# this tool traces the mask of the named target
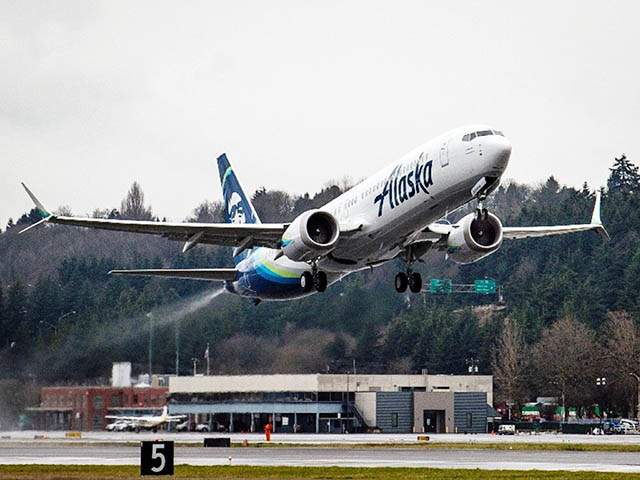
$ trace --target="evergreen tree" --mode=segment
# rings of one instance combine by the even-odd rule
[[[5,321],[3,328],[3,337],[5,345],[10,345],[14,341],[21,351],[25,351],[27,348],[26,342],[29,342],[28,333],[26,326],[27,312],[27,296],[26,289],[20,281],[17,281],[7,289],[7,301]],[[19,333],[21,338],[18,338]]]
[[[622,154],[621,158],[615,158],[614,165],[610,170],[610,175],[607,183],[609,192],[615,194],[623,194],[627,195],[639,192],[638,191],[640,186],[640,175],[638,172],[639,168],[627,159],[626,155]]]

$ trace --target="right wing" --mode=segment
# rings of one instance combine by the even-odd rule
[[[42,222],[136,233],[142,233],[156,235],[172,240],[185,242],[183,252],[187,251],[198,243],[249,248],[256,246],[279,248],[279,243],[288,224],[240,224],[218,223],[180,223],[145,221],[58,216],[47,211],[41,203],[33,194],[23,182],[23,186],[43,217]],[[37,225],[37,223],[24,229],[21,233]]]

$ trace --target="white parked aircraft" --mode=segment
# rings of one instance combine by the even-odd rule
[[[22,184],[44,218],[42,222],[160,235],[171,240],[184,241],[183,253],[200,243],[233,246],[234,268],[114,270],[113,274],[142,275],[224,281],[228,291],[256,300],[287,300],[323,291],[332,283],[352,272],[378,266],[399,257],[406,263],[406,271],[396,274],[395,287],[398,292],[419,292],[422,287],[421,275],[413,270],[413,264],[431,249],[443,250],[450,259],[459,263],[472,263],[497,251],[505,239],[518,239],[593,230],[608,238],[600,219],[600,196],[597,192],[591,223],[559,226],[503,227],[501,221],[483,207],[482,202],[498,185],[511,155],[511,145],[501,131],[484,125],[472,125],[453,130],[425,143],[320,208],[303,213],[290,223],[261,223],[253,206],[244,192],[224,153],[217,159],[225,204],[227,224],[159,222],[67,217],[49,213],[28,188]],[[440,222],[444,215],[475,199],[479,201],[475,214],[467,215],[454,225]]]
[[[165,405],[161,415],[126,416],[107,415],[105,418],[129,422],[130,428],[136,431],[140,431],[142,429],[157,431],[158,428],[167,423],[180,421],[188,416],[186,415],[168,415],[168,409]]]

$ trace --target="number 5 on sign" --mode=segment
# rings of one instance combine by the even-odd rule
[[[174,475],[174,441],[143,441],[141,444],[141,475]]]

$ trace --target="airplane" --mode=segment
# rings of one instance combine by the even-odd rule
[[[422,276],[412,268],[429,250],[445,251],[446,258],[461,264],[473,263],[497,251],[505,239],[519,239],[594,230],[606,239],[610,238],[600,219],[600,192],[596,192],[591,224],[519,227],[503,226],[499,218],[485,209],[482,203],[498,186],[510,159],[512,145],[501,131],[486,125],[470,125],[452,130],[421,145],[320,208],[306,211],[289,223],[262,223],[225,154],[220,155],[217,160],[225,207],[226,223],[182,223],[70,217],[50,213],[26,186],[22,184],[42,216],[42,220],[26,228],[21,234],[41,223],[51,223],[157,235],[184,243],[182,251],[186,252],[199,244],[231,245],[235,268],[157,269],[111,270],[111,274],[152,276],[224,281],[227,291],[252,299],[256,304],[263,300],[290,300],[325,291],[327,287],[353,272],[373,268],[395,259],[402,259],[406,268],[395,276],[395,289],[399,292],[421,292]],[[443,220],[445,215],[476,199],[477,208],[453,225]]]
[[[180,421],[188,416],[186,415],[168,415],[168,409],[165,405],[161,415],[125,416],[106,415],[105,418],[130,422],[130,428],[138,432],[142,429],[152,430],[156,432],[158,428],[167,423]]]

